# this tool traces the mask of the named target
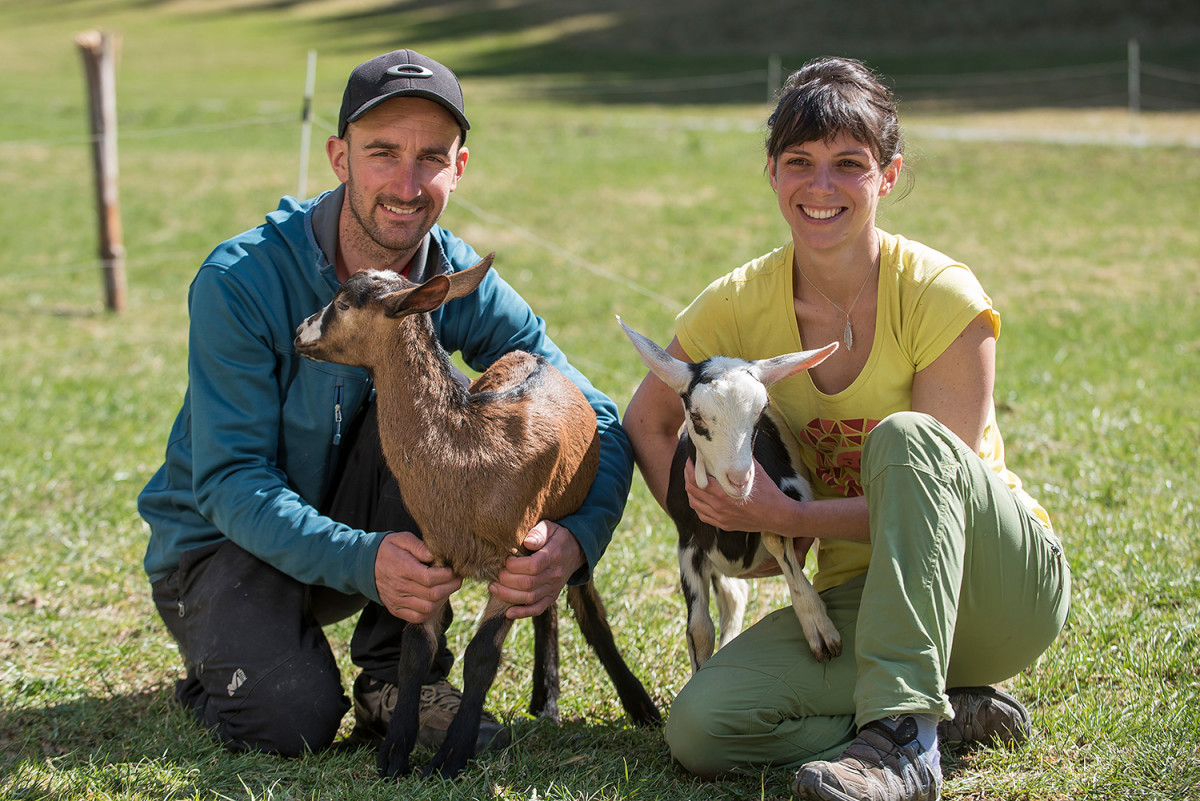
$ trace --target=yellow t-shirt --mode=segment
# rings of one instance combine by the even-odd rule
[[[935,361],[977,315],[988,312],[997,337],[1001,319],[974,274],[965,266],[921,244],[879,230],[881,245],[876,333],[866,365],[851,386],[831,396],[817,389],[805,371],[773,386],[770,398],[798,441],[818,499],[861,495],[860,470],[862,444],[866,434],[888,414],[912,409],[912,385],[915,374]],[[828,343],[801,343],[793,305],[793,244],[788,244],[711,283],[676,319],[676,335],[685,352],[696,362],[719,354],[753,361]],[[828,589],[866,571],[870,556],[869,544],[821,539],[818,550],[818,571],[813,583],[818,590]],[[1005,468],[1002,436],[995,421],[994,405],[989,411],[980,455],[1009,485],[1050,531],[1048,513],[1022,490],[1020,479]]]

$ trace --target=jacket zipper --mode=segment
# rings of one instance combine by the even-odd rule
[[[335,393],[334,416],[335,428],[333,438],[333,445],[339,445],[342,437],[342,410],[343,390],[344,378],[338,377],[335,384]]]

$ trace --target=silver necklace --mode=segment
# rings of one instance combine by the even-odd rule
[[[848,351],[853,349],[854,338],[850,315],[862,294],[869,280],[875,269],[875,263],[871,266],[857,295],[850,305],[849,310],[844,310],[830,299],[824,292],[811,281],[797,264],[797,269],[806,282],[810,284],[826,301],[845,317],[845,325],[842,339]]]

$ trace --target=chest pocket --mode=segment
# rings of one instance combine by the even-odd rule
[[[313,361],[291,354],[288,379],[280,382],[282,411],[277,452],[280,466],[293,488],[310,503],[319,503],[337,463],[342,438],[370,391],[371,383],[367,372],[359,368]]]

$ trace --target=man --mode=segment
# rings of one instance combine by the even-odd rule
[[[467,123],[459,80],[443,64],[402,49],[368,61],[353,70],[344,94],[337,133],[325,148],[340,187],[303,203],[286,197],[263,225],[219,245],[201,267],[190,289],[189,388],[168,440],[165,463],[139,496],[139,510],[151,529],[145,564],[159,613],[180,645],[187,671],[175,694],[227,748],[292,755],[330,745],[350,704],[321,626],[360,612],[351,643],[351,659],[361,671],[354,683],[356,733],[379,737],[391,715],[401,634],[406,624],[423,622],[462,582],[432,561],[381,457],[370,376],[360,369],[304,360],[291,347],[297,324],[330,301],[341,282],[360,269],[393,269],[417,281],[472,265],[479,257],[471,247],[436,224],[467,166]],[[511,558],[489,591],[513,605],[509,617],[535,616],[555,602],[564,584],[586,582],[620,518],[631,481],[632,456],[614,404],[571,367],[527,304],[493,271],[476,292],[433,313],[441,342],[479,371],[514,348],[540,353],[578,384],[597,413],[602,444],[600,471],[581,510],[564,520],[539,522],[524,541],[532,555]],[[422,695],[420,743],[436,747],[461,697],[445,680],[453,658],[444,645]],[[506,745],[509,734],[489,715],[479,733],[480,748]]]

